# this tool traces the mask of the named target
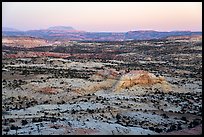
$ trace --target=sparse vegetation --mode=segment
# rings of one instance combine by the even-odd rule
[[[112,130],[110,134],[125,134],[132,133],[140,127],[141,132],[152,134],[158,134],[181,130],[188,128],[193,128],[201,124],[202,118],[202,42],[179,41],[167,39],[159,40],[99,42],[84,41],[72,42],[66,42],[57,46],[45,46],[28,48],[18,47],[8,47],[3,44],[3,50],[5,53],[2,57],[2,67],[5,69],[2,72],[2,128],[3,134],[31,134],[56,133],[63,131],[70,135],[75,129],[69,130],[76,125],[80,127],[77,131],[85,132],[83,128],[85,125],[98,133],[102,130],[101,126],[106,128]],[[143,70],[155,75],[157,77],[162,76],[173,87],[171,91],[167,93],[162,89],[157,86],[151,86],[145,85],[140,87],[136,84],[130,87],[126,87],[119,92],[114,91],[117,84],[125,74],[129,75],[136,70]],[[6,116],[12,117],[12,119],[6,118]],[[94,126],[90,128],[89,124]],[[16,52],[13,53],[14,48]]]

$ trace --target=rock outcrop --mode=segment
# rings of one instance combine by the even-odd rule
[[[131,71],[128,73],[122,76],[121,76],[120,80],[116,83],[115,87],[115,91],[117,92],[122,90],[124,89],[128,89],[134,86],[139,86],[146,87],[157,86],[157,87],[162,89],[164,91],[162,92],[167,92],[171,91],[171,87],[169,83],[166,81],[164,77],[159,76],[157,77],[153,74],[146,71],[140,70],[138,71]]]
[[[95,82],[91,85],[85,85],[82,87],[78,88],[74,88],[73,91],[77,92],[77,93],[82,95],[92,93],[94,93],[100,90],[104,90],[111,89],[115,82],[116,81],[112,79],[108,79],[100,82]]]
[[[170,84],[166,81],[164,77],[160,76],[157,77],[153,74],[146,71],[141,70],[137,71],[131,71],[127,73],[124,71],[119,72],[113,69],[109,69],[111,70],[102,70],[97,72],[96,74],[92,75],[89,80],[93,82],[90,86],[90,84],[86,85],[85,83],[83,87],[75,88],[74,91],[80,94],[85,94],[92,93],[96,92],[100,90],[109,90],[115,92],[121,92],[125,90],[127,90],[131,92],[133,89],[133,92],[138,92],[138,94],[145,93],[144,90],[146,87],[148,91],[151,87],[152,90],[150,92],[155,90],[153,89],[157,89],[165,93],[172,91]]]

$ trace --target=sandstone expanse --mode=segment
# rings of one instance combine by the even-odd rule
[[[31,47],[25,42],[23,47],[12,43],[3,45],[2,66],[2,135],[89,135],[137,135],[180,134],[185,131],[192,131],[197,127],[202,127],[202,39],[171,39],[118,42],[85,42],[69,41],[61,43],[54,43],[55,46],[39,46],[38,44],[46,44],[52,42],[43,40],[38,41],[31,39],[33,45]],[[193,134],[203,134],[200,128]]]

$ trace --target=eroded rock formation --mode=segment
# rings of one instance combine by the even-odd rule
[[[146,71],[140,70],[138,71],[131,71],[128,73],[122,76],[115,86],[115,91],[117,92],[122,90],[123,89],[128,89],[134,86],[139,86],[146,87],[157,86],[157,87],[162,89],[164,91],[162,92],[167,92],[171,91],[171,87],[169,83],[166,81],[164,77],[160,76],[157,77],[153,74]]]
[[[171,85],[166,81],[164,77],[160,76],[157,77],[153,74],[146,71],[140,70],[131,71],[127,73],[123,72],[125,71],[118,72],[115,70],[110,69],[112,70],[110,70],[105,70],[97,72],[97,73],[90,78],[91,81],[94,81],[92,85],[85,85],[82,87],[75,89],[76,92],[81,94],[92,93],[96,92],[99,90],[105,90],[109,89],[114,92],[121,92],[124,90],[129,89],[133,89],[134,92],[137,92],[139,89],[138,94],[143,93],[145,93],[143,89],[148,88],[157,89],[165,93],[172,91]]]

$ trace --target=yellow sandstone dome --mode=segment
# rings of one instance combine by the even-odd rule
[[[138,71],[131,71],[128,73],[122,76],[115,86],[115,91],[121,91],[123,89],[127,89],[137,85],[145,87],[148,87],[155,86],[155,85],[160,88],[165,92],[167,92],[171,91],[171,88],[169,84],[165,79],[164,77],[159,76],[157,77],[153,74],[146,71],[140,70]]]

